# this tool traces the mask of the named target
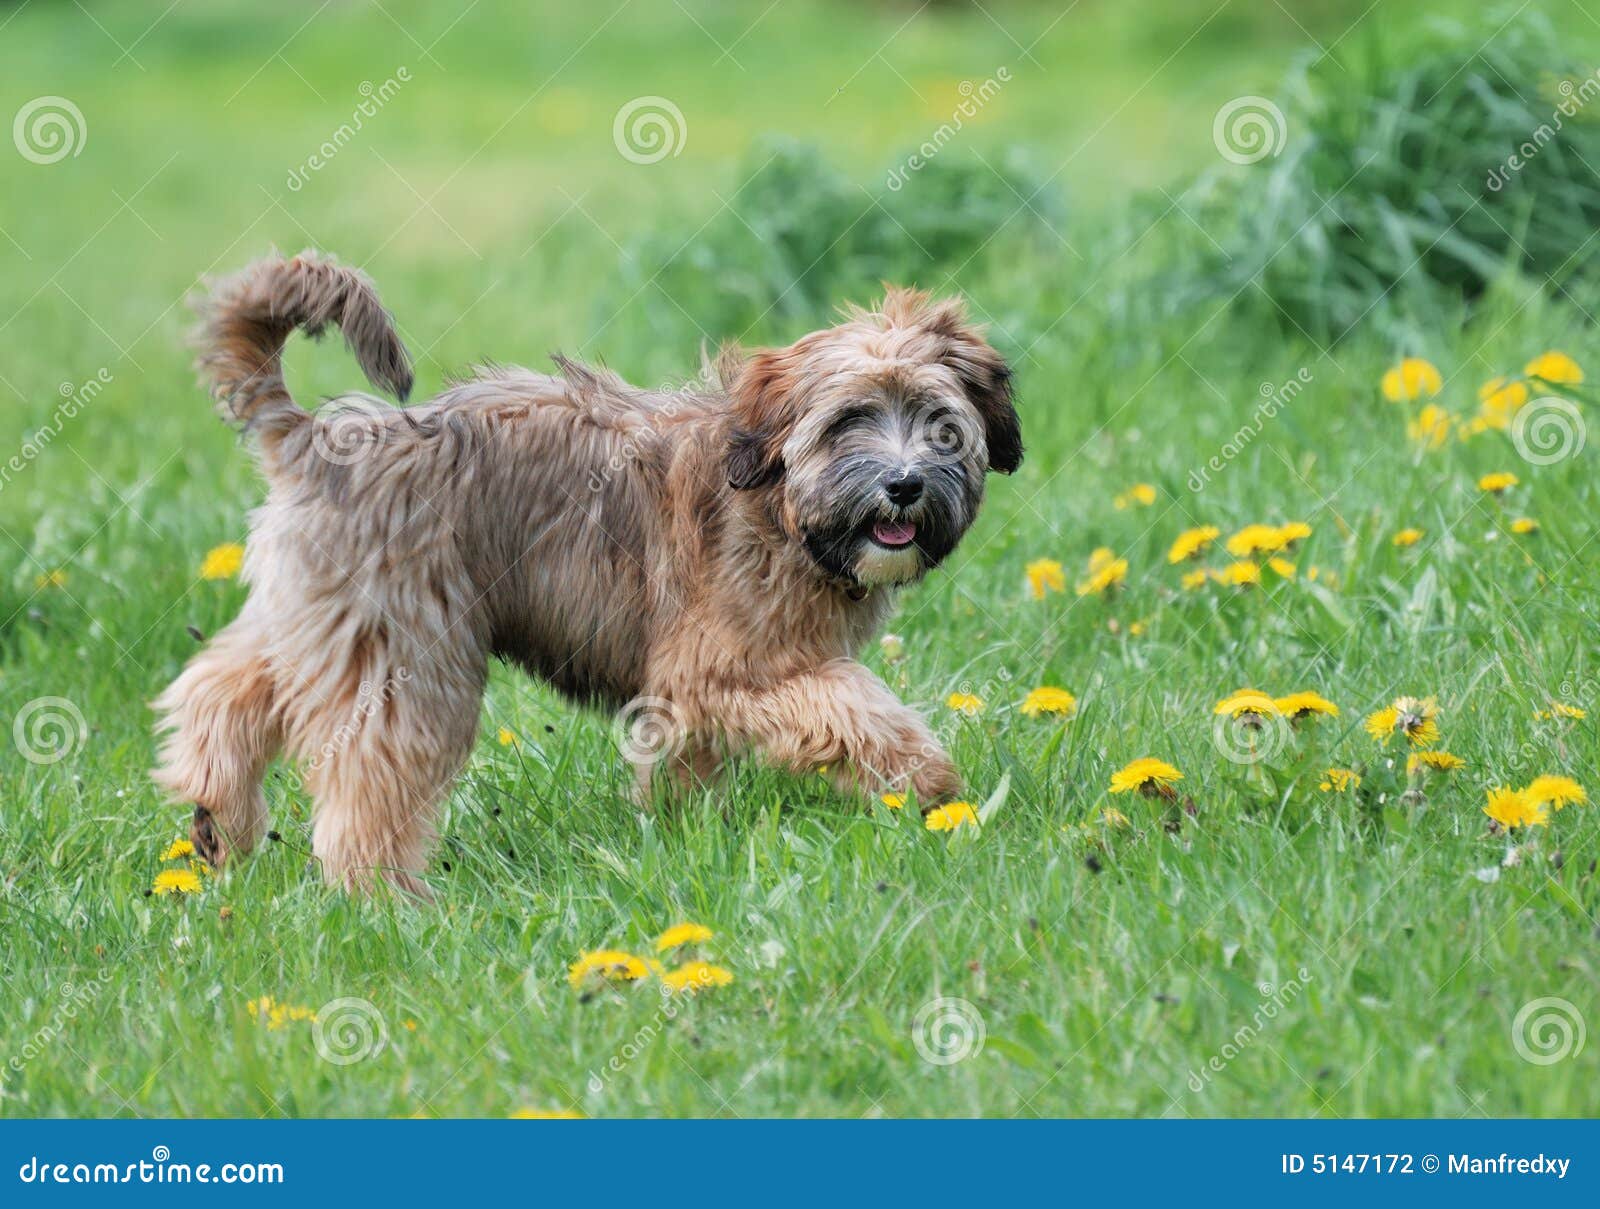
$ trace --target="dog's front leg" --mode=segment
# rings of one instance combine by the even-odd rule
[[[960,775],[924,720],[897,698],[883,682],[860,663],[839,658],[770,686],[739,690],[718,703],[718,720],[728,732],[776,763],[799,773],[827,765],[836,782],[864,793],[911,792],[923,808],[959,797],[962,787]]]

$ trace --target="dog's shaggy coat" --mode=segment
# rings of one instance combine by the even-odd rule
[[[299,761],[315,805],[313,848],[328,881],[359,889],[385,882],[420,894],[435,810],[474,743],[489,657],[516,662],[579,702],[622,711],[623,745],[646,792],[655,766],[682,780],[710,778],[726,755],[749,750],[796,772],[825,766],[841,788],[910,791],[924,808],[958,795],[961,779],[925,723],[854,657],[887,613],[892,585],[912,581],[948,554],[976,514],[986,470],[1013,471],[1023,454],[1005,363],[965,320],[959,303],[892,289],[882,304],[784,348],[719,357],[713,386],[676,392],[639,391],[610,373],[558,359],[559,376],[490,368],[418,408],[396,409],[356,396],[313,414],[296,405],[284,382],[279,353],[290,332],[337,325],[370,380],[404,399],[412,381],[406,353],[367,279],[330,261],[309,255],[263,261],[215,286],[203,304],[200,366],[224,414],[254,434],[270,492],[251,524],[243,575],[251,591],[242,611],[155,702],[166,734],[157,781],[194,808],[193,842],[213,864],[253,847],[268,826],[262,772],[280,750]]]

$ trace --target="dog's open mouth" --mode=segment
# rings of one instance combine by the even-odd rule
[[[901,548],[911,544],[916,535],[916,525],[908,521],[878,521],[873,526],[871,532],[872,539],[880,545],[890,548]]]

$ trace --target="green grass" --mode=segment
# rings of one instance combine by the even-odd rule
[[[914,7],[778,7],[749,33],[746,6],[629,6],[584,45],[609,10],[475,6],[333,6],[313,20],[256,6],[120,5],[94,14],[36,3],[5,12],[6,114],[41,93],[72,97],[90,127],[82,155],[45,167],[0,154],[0,452],[8,457],[102,367],[111,383],[0,491],[0,690],[7,725],[30,700],[67,697],[89,728],[69,759],[43,766],[0,748],[0,1113],[8,1115],[501,1115],[523,1107],[575,1107],[589,1115],[1592,1115],[1600,1045],[1545,1066],[1517,1056],[1511,1022],[1530,1000],[1560,996],[1597,1028],[1595,806],[1565,809],[1508,864],[1481,811],[1486,786],[1558,771],[1597,784],[1593,450],[1530,466],[1500,432],[1418,454],[1376,383],[1397,354],[1427,355],[1447,377],[1442,403],[1469,413],[1480,382],[1557,347],[1600,374],[1594,297],[1501,277],[1471,313],[1445,301],[1410,315],[1407,347],[1360,326],[1330,349],[1218,301],[1175,313],[1148,296],[1148,274],[1197,238],[1174,198],[1215,161],[1210,116],[1241,91],[1267,91],[1309,39],[1333,43],[1366,4],[1279,7],[1084,6],[1055,27],[1048,6],[1016,5],[931,10],[895,37]],[[268,781],[278,841],[190,898],[145,895],[185,817],[152,788],[148,700],[241,605],[242,588],[195,575],[207,548],[239,537],[260,490],[247,456],[191,383],[178,301],[198,273],[311,242],[371,269],[420,359],[419,395],[479,356],[539,365],[550,347],[596,357],[642,379],[691,374],[711,283],[615,298],[619,266],[638,240],[693,234],[741,186],[734,167],[770,131],[821,144],[837,168],[868,185],[950,113],[956,83],[1004,63],[1018,76],[949,156],[1025,146],[1066,197],[1069,218],[1052,233],[1010,223],[981,256],[934,270],[922,285],[965,289],[1015,363],[1029,453],[948,567],[905,596],[891,628],[906,639],[903,661],[866,657],[945,737],[979,800],[1010,787],[982,832],[945,836],[754,766],[656,815],[634,809],[608,719],[577,713],[522,677],[495,675],[478,751],[443,815],[432,908],[354,901],[324,889],[309,862],[308,802],[285,768]],[[1360,719],[1401,692],[1438,695],[1447,747],[1468,762],[1417,806],[1319,792],[1323,767],[1363,766],[1374,791],[1387,776]],[[564,975],[583,948],[634,948],[683,918],[716,930],[705,951],[736,979],[667,1012],[652,989],[580,998]],[[1164,551],[1183,527],[1290,520],[1311,524],[1295,581],[1184,593]],[[1230,764],[1212,741],[1212,703],[1237,687],[1320,691],[1342,706],[1268,767]],[[389,1044],[350,1066],[319,1059],[309,1022],[268,1030],[244,1006],[262,994],[311,1009],[357,997],[382,1016]],[[649,167],[626,163],[610,143],[611,114],[644,92],[673,97],[690,126],[684,154]],[[912,1039],[918,1011],[941,996],[970,1002],[987,1030],[983,1052],[947,1067],[923,1061]],[[417,77],[304,191],[288,192],[286,174],[401,62]],[[1195,810],[1173,834],[1161,803],[1107,798],[1112,771],[1142,754],[1176,762]],[[1187,485],[1277,386],[1304,370],[1311,383],[1196,492]],[[357,384],[338,347],[299,344],[290,369],[304,398]],[[1100,545],[1129,558],[1128,585],[1111,598],[1076,598],[1070,584]],[[1048,682],[1077,693],[1081,712],[1065,725],[1018,714],[1026,690]],[[1023,591],[1023,565],[1043,556],[1065,563],[1070,591],[1034,602]],[[1506,468],[1522,482],[1503,502],[1484,497],[1475,480]],[[1155,505],[1117,510],[1114,497],[1141,480],[1158,488]],[[1590,707],[1578,725],[1537,721],[1553,699]],[[958,688],[991,703],[976,720],[943,709]],[[1574,47],[1593,56],[1594,25],[1567,15]],[[1114,801],[1133,825],[1109,831],[1093,820]],[[1428,536],[1404,552],[1390,538],[1411,524]],[[799,330],[768,321],[751,338],[789,338]],[[1542,522],[1534,538],[1508,531],[1518,514]],[[666,340],[642,338],[676,301]]]

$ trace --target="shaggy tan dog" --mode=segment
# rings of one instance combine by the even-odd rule
[[[157,781],[194,807],[193,842],[213,864],[255,845],[267,827],[262,771],[280,751],[299,761],[315,805],[313,847],[328,881],[357,889],[385,883],[419,893],[436,808],[474,744],[489,658],[516,662],[579,702],[619,711],[622,743],[646,793],[656,766],[683,780],[710,778],[726,754],[752,751],[791,771],[827,768],[841,788],[909,791],[924,808],[958,795],[961,779],[925,723],[854,657],[890,609],[892,586],[914,581],[953,550],[981,503],[986,470],[1013,471],[1023,454],[1006,365],[951,302],[893,289],[880,306],[779,349],[721,355],[706,388],[663,393],[632,388],[611,373],[558,359],[560,377],[493,367],[410,410],[351,395],[313,415],[294,403],[283,380],[279,352],[291,331],[337,325],[371,381],[404,399],[412,381],[406,353],[369,282],[358,272],[306,254],[261,262],[216,285],[203,305],[201,368],[224,414],[253,432],[270,492],[252,521],[243,574],[251,592],[241,612],[156,701],[166,734]]]

